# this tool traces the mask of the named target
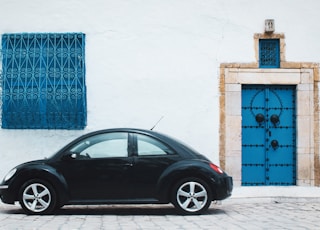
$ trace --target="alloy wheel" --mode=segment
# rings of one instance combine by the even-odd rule
[[[30,185],[26,186],[22,193],[22,201],[26,209],[32,213],[39,213],[44,212],[49,208],[52,203],[52,196],[50,191],[49,188],[44,185],[40,183],[31,183]]]
[[[191,213],[199,212],[200,211],[207,205],[208,199],[208,193],[206,189],[201,183],[194,181],[190,181],[183,183],[178,189],[176,193],[176,200],[179,206],[185,211]]]

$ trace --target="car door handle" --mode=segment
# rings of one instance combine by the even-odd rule
[[[126,163],[125,166],[129,166],[132,167],[134,165],[131,163]]]

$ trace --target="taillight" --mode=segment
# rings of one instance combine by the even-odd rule
[[[216,165],[212,163],[210,163],[210,167],[216,172],[220,174],[223,174],[223,171],[220,169],[221,168]]]

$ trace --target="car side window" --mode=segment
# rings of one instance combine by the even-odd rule
[[[88,138],[82,141],[75,146],[70,150],[72,153],[76,153],[78,159],[99,158],[128,157],[128,134],[119,132],[120,133],[115,133],[99,134]]]
[[[137,154],[140,156],[153,156],[166,155],[170,155],[175,154],[175,152],[167,146],[161,142],[151,137],[143,135],[137,134]]]

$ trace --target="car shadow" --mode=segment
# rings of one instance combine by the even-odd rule
[[[65,206],[61,209],[57,210],[51,215],[60,216],[67,216],[76,215],[80,216],[85,215],[115,215],[124,216],[128,215],[132,216],[147,215],[157,216],[170,215],[174,216],[181,215],[173,206],[169,205],[109,205],[89,206],[81,205],[79,206]],[[3,210],[0,209],[0,213],[11,214],[25,214],[23,210],[18,206],[14,206],[14,208],[7,209]],[[224,210],[214,207],[210,207],[203,215],[214,215],[225,214]]]

